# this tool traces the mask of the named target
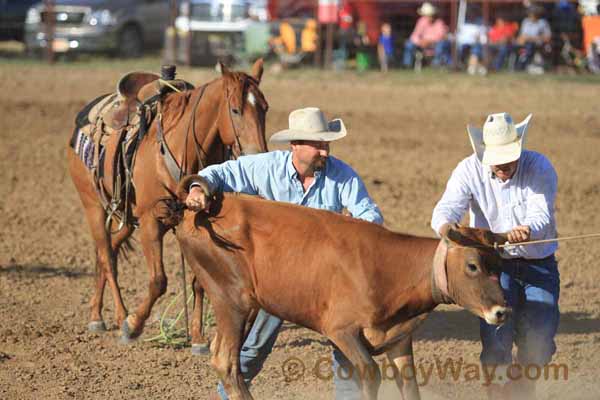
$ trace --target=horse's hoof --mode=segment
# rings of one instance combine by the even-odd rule
[[[132,333],[128,323],[126,319],[122,322],[121,331],[120,342],[123,344],[130,344],[135,341],[135,337],[132,336]]]
[[[204,343],[206,344],[192,344],[191,349],[192,356],[193,355],[199,356],[202,355],[206,355],[210,353],[210,350],[208,344]]]
[[[92,321],[88,323],[88,331],[95,333],[103,332],[107,330],[104,321],[100,320],[101,321]]]

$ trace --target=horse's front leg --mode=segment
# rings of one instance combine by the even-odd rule
[[[163,239],[165,231],[161,224],[151,215],[147,214],[140,218],[140,240],[144,256],[146,260],[150,276],[148,288],[148,295],[139,306],[134,313],[129,315],[124,322],[122,326],[122,340],[126,342],[137,337],[142,333],[145,322],[149,316],[153,306],[158,298],[166,292],[167,286],[167,278],[165,274],[162,257],[163,245]]]

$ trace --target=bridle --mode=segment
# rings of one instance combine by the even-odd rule
[[[233,108],[231,105],[231,101],[233,94],[227,86],[227,101],[228,115],[231,127],[234,137],[234,141],[232,145],[227,146],[227,150],[229,154],[229,160],[238,158],[233,150],[237,145],[238,154],[243,155],[243,150],[240,137],[234,121],[233,112]],[[243,106],[244,98],[248,98],[246,92],[250,92],[250,88],[254,87],[258,87],[258,82],[253,78],[249,76],[246,76],[242,84],[243,85],[242,94],[242,102],[240,110],[238,111],[241,115],[243,112]],[[264,115],[268,110],[268,104],[262,95],[260,97],[259,105],[263,110]]]
[[[164,137],[164,132],[162,128],[162,114],[159,112],[158,119],[157,139],[160,145],[160,150],[168,170],[172,178],[178,183],[188,171],[187,148],[190,132],[194,142],[194,148],[198,161],[198,169],[200,170],[207,166],[202,161],[203,156],[209,157],[204,144],[198,142],[196,132],[196,114],[206,89],[210,85],[217,81],[213,81],[200,87],[198,96],[195,100],[192,109],[192,114],[189,120],[186,132],[182,161],[181,166],[177,161],[169,149]],[[225,145],[227,153],[224,159],[235,159],[238,157],[233,149],[237,148],[239,156],[243,153],[243,149],[239,132],[234,121],[233,112],[233,108],[231,104],[233,95],[228,86],[226,91],[228,114],[229,120],[234,137],[233,143],[229,145]],[[249,80],[253,86],[257,86],[257,82],[251,77],[246,77],[243,84],[245,88]],[[260,104],[266,114],[268,109],[268,105],[261,94],[261,99]],[[212,136],[211,134],[216,128],[214,125],[205,138],[207,140]]]

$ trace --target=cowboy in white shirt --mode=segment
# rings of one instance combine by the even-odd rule
[[[433,211],[431,226],[439,234],[444,234],[452,224],[459,223],[468,209],[471,226],[489,229],[498,233],[507,233],[509,243],[556,238],[554,208],[557,186],[557,175],[550,161],[541,154],[523,149],[527,128],[532,115],[516,126],[508,113],[488,115],[482,131],[469,125],[468,130],[474,154],[460,162],[450,177],[445,192]],[[487,367],[496,366],[497,383],[487,387],[489,397],[506,396],[531,399],[535,394],[535,382],[527,379],[514,380],[517,374],[510,371],[505,376],[501,376],[512,362],[512,349],[513,341],[517,346],[517,363],[523,366],[534,364],[541,367],[549,362],[556,349],[554,339],[558,324],[559,275],[554,254],[557,248],[557,243],[548,243],[510,247],[501,254],[504,260],[500,281],[508,304],[513,308],[513,317],[500,328],[489,325],[481,320],[480,329],[482,344],[481,363]]]

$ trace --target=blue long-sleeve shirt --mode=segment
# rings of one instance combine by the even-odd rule
[[[305,193],[292,162],[292,153],[288,151],[273,151],[266,153],[244,156],[238,159],[207,167],[200,171],[199,175],[206,179],[213,190],[221,190],[227,192],[238,192],[255,195],[259,195],[266,199],[296,204],[314,208],[327,210],[339,213],[345,208],[356,218],[379,224],[383,224],[383,218],[379,209],[369,195],[363,182],[354,170],[348,165],[332,156],[328,156],[325,168],[321,171],[316,171],[314,180]]]

